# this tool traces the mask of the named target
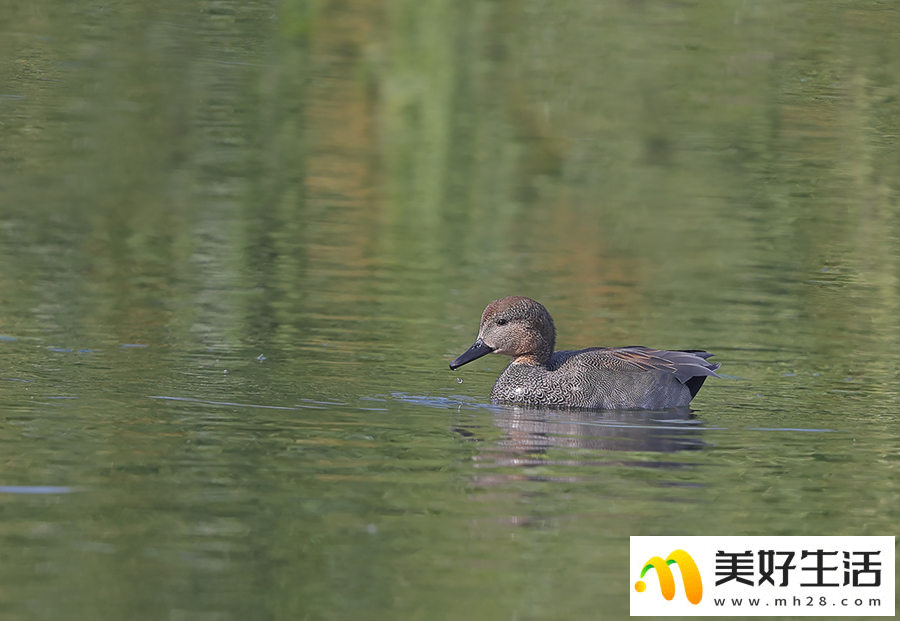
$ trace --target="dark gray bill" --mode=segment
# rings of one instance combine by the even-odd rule
[[[469,349],[449,364],[451,370],[454,370],[461,366],[492,352],[494,349],[486,345],[479,337]]]

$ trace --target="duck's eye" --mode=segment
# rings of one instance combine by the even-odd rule
[[[498,319],[496,323],[498,326],[502,326],[507,324],[508,323],[508,319],[504,319],[500,318],[502,319]]]

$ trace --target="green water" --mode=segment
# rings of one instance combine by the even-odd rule
[[[689,2],[366,0],[303,2],[7,0],[0,4],[0,616],[4,619],[616,619],[628,616],[628,535],[893,535],[900,525],[900,61],[900,9],[890,2]],[[709,349],[724,366],[693,403],[694,414],[567,412],[489,406],[487,394],[505,362],[491,356],[451,373],[446,364],[473,342],[484,305],[510,293],[535,297],[555,316],[560,348],[619,345]]]

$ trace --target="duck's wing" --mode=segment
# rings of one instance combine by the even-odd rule
[[[669,350],[660,350],[637,346],[616,348],[601,348],[590,350],[597,356],[605,359],[609,366],[623,370],[640,371],[665,371],[673,374],[681,383],[686,384],[693,378],[698,377],[704,378],[709,376],[718,377],[715,371],[721,365],[717,363],[712,363],[706,360],[714,354],[700,350],[673,351]]]

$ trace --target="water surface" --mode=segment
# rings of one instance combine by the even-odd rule
[[[900,205],[900,12],[889,3],[793,2],[718,3],[544,2],[119,2],[12,0],[0,6],[0,611],[9,619],[589,619],[627,616],[629,535],[891,535],[900,527],[898,384]],[[589,412],[490,405],[488,391],[506,361],[490,356],[452,373],[446,364],[472,343],[483,306],[510,293],[535,297],[554,314],[560,348],[637,344],[665,348],[707,348],[722,365],[723,379],[708,381],[688,412]]]

